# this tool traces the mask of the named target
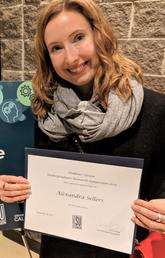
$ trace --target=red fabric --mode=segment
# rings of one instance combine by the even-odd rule
[[[136,252],[129,257],[131,258],[141,258],[139,257],[148,258],[165,258],[165,234],[163,234],[156,232],[151,232],[147,238],[140,243],[140,245],[137,245],[135,248]],[[139,251],[141,252],[137,252],[137,250]]]

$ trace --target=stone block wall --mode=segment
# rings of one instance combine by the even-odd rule
[[[144,73],[144,85],[149,88],[165,93],[165,0],[97,0],[97,1],[103,9],[112,25],[118,37],[120,46],[124,53],[129,57],[141,65]],[[33,39],[35,31],[35,26],[38,15],[39,5],[42,0],[0,0],[0,7],[1,37],[0,41],[1,47],[1,79],[6,80],[27,79],[31,79],[35,69],[35,65],[33,53]]]
[[[33,57],[33,39],[35,31],[35,26],[37,18],[38,12],[38,7],[41,0],[0,0],[1,18],[1,71],[1,79],[6,80],[31,79],[34,72],[35,68]]]

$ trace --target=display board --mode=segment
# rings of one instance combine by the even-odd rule
[[[34,147],[34,118],[31,109],[31,102],[33,95],[32,85],[31,81],[0,81],[0,174],[17,175],[23,176],[25,172],[25,154],[24,147]],[[0,201],[0,230],[4,230],[16,228],[22,228],[24,219],[23,204],[17,203],[7,204]]]

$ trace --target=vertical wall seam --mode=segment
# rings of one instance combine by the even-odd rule
[[[132,3],[132,6],[130,18],[130,24],[128,32],[128,38],[131,38],[132,34],[132,32],[134,21],[134,16],[135,10],[134,3]]]
[[[161,75],[165,75],[165,48],[164,50],[164,55],[161,68]]]

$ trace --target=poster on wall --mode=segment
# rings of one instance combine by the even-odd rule
[[[9,175],[13,175],[24,176],[25,170],[25,154],[24,147],[34,147],[34,118],[31,109],[31,100],[33,96],[32,84],[31,81],[0,81],[0,175],[5,174]],[[23,210],[24,208],[22,203],[12,203],[8,204],[0,201],[0,230],[6,230],[16,228],[22,228],[24,220],[24,214]]]

